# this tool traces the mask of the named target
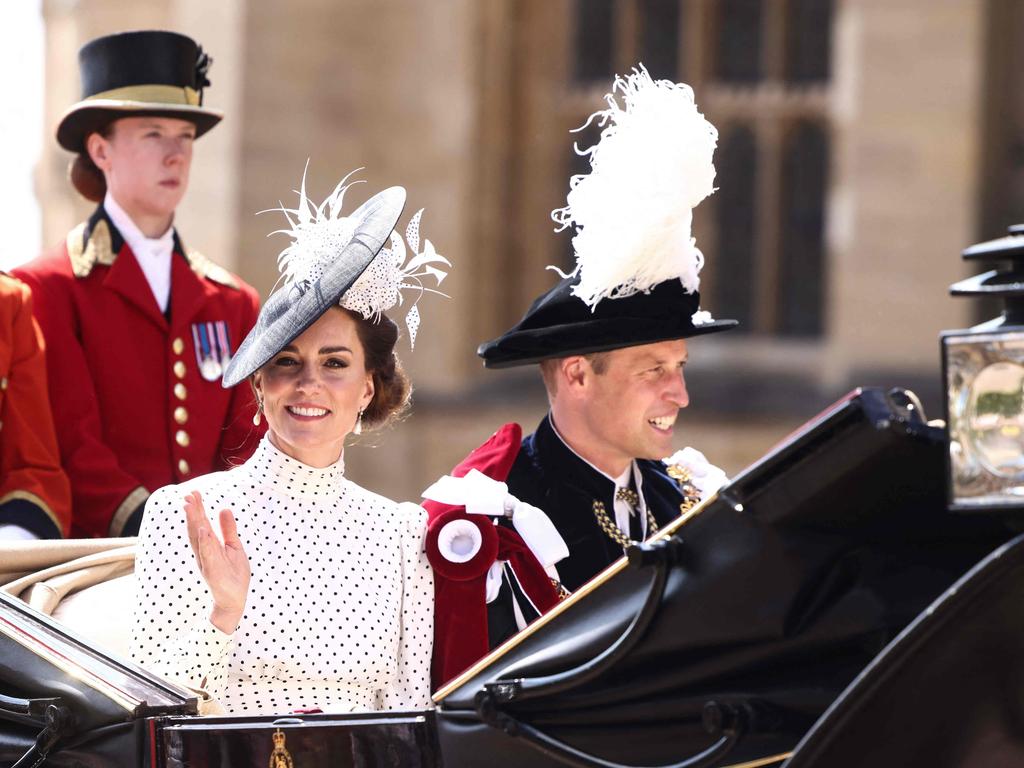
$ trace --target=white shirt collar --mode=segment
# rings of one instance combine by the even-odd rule
[[[170,226],[159,238],[148,238],[138,227],[127,212],[120,206],[108,189],[103,203],[104,209],[117,229],[134,253],[142,251],[148,253],[157,248],[166,249],[168,255],[173,248],[173,226]]]
[[[169,301],[170,289],[171,259],[174,245],[174,230],[172,225],[158,238],[147,238],[131,218],[117,202],[108,189],[103,203],[104,209],[112,222],[132,251],[144,274],[157,302],[162,312],[166,312]]]

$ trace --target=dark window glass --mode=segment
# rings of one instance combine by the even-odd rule
[[[641,23],[640,60],[655,79],[677,79],[679,75],[679,63],[680,0],[641,0]]]
[[[593,146],[598,142],[602,128],[598,124],[599,120],[595,119],[585,129],[570,134],[574,147],[570,149],[567,165],[568,169],[567,179],[577,175],[587,175],[591,172],[590,156],[578,154],[574,148],[585,149]],[[577,266],[571,240],[575,230],[571,227],[557,234],[557,237],[562,238],[561,259],[560,263],[556,265],[565,272],[571,272]],[[566,196],[569,191],[568,184],[563,191]],[[565,204],[563,196],[559,203],[559,207]]]
[[[717,317],[733,318],[741,322],[737,332],[752,332],[754,305],[755,199],[757,164],[757,149],[754,134],[748,126],[738,126],[724,132],[716,156],[718,190],[713,197],[716,206],[717,252],[709,255],[708,266],[714,270],[713,300],[707,302],[708,308]]]
[[[777,301],[780,334],[794,336],[819,336],[823,329],[823,296],[825,275],[824,240],[824,211],[829,159],[829,144],[827,134],[821,125],[803,121],[794,126],[785,140],[780,201],[781,229],[779,283]]]
[[[576,0],[575,11],[575,55],[574,78],[577,83],[588,83],[594,81],[610,81],[614,74],[613,66],[614,0]]]
[[[762,0],[722,0],[718,3],[717,44],[715,50],[715,73],[718,80],[735,83],[751,83],[759,81],[762,76],[761,58],[762,46]]]
[[[830,78],[831,36],[833,0],[789,0],[786,13],[785,81],[798,84],[826,81]]]

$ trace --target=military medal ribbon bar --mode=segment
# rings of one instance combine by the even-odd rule
[[[230,336],[226,321],[209,321],[201,323],[194,323],[191,327],[194,346],[198,368],[203,379],[212,382],[220,378],[231,358]]]

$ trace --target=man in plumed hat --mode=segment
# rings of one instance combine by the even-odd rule
[[[507,449],[515,455],[503,479],[514,498],[545,511],[566,544],[569,555],[546,570],[564,589],[572,592],[622,556],[629,543],[644,540],[724,482],[725,475],[691,448],[672,455],[677,415],[690,403],[683,371],[690,355],[689,338],[734,328],[734,320],[717,320],[700,308],[698,277],[704,259],[691,235],[692,208],[714,191],[713,153],[718,133],[697,109],[690,87],[666,81],[653,81],[644,68],[616,81],[607,109],[593,116],[603,127],[600,142],[589,149],[591,174],[572,178],[566,207],[553,213],[556,223],[573,228],[577,268],[534,302],[520,322],[502,336],[481,345],[478,352],[489,369],[538,363],[551,408],[534,432]],[[500,591],[489,596],[487,629],[491,648],[527,624],[538,611],[507,568]]]
[[[76,154],[69,175],[76,190],[99,205],[89,219],[72,229],[62,244],[14,272],[34,290],[36,314],[46,339],[50,394],[61,457],[72,488],[72,536],[126,536],[137,532],[147,496],[156,488],[221,468],[249,457],[263,431],[255,423],[255,400],[246,385],[224,390],[219,381],[234,349],[255,322],[259,298],[252,288],[184,243],[174,224],[174,213],[187,189],[194,141],[220,122],[221,113],[202,105],[211,60],[190,37],[166,31],[136,31],[101,37],[85,45],[79,53],[83,98],[66,111],[56,131],[59,145]]]

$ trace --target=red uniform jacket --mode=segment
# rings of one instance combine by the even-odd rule
[[[137,261],[101,207],[87,221],[70,232],[64,244],[14,271],[34,290],[36,314],[46,340],[50,397],[63,464],[72,484],[72,533],[81,536],[114,536],[137,530],[145,498],[155,489],[244,461],[253,451],[265,428],[252,425],[256,405],[248,383],[225,391],[218,378],[206,380],[198,364],[226,342],[232,352],[256,322],[259,297],[252,288],[196,252],[184,249],[175,234],[169,310],[165,318]]]
[[[61,467],[47,392],[47,379],[42,336],[33,317],[31,294],[26,284],[0,272],[0,523],[18,524],[43,538],[59,538],[70,531],[71,503],[68,479]]]

